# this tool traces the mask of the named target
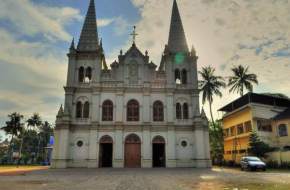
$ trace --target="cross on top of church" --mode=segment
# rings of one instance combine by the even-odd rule
[[[133,27],[133,32],[130,34],[133,38],[133,44],[135,44],[136,38],[138,34],[136,32],[136,26]]]

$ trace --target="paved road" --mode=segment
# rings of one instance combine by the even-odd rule
[[[254,184],[263,185],[260,187],[269,187],[276,184],[283,184],[283,187],[290,187],[290,173],[250,172],[243,172],[232,169],[224,169],[216,168],[211,170],[201,169],[193,169],[188,168],[184,169],[76,169],[54,170],[35,171],[24,175],[16,176],[0,176],[0,190],[69,190],[186,190],[199,189],[206,190],[212,189],[216,190],[221,189],[230,189],[241,184]]]

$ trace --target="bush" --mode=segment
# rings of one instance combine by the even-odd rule
[[[270,168],[275,169],[279,168],[279,165],[277,161],[271,161],[273,160],[267,162],[267,167]]]
[[[280,166],[281,169],[290,169],[290,162],[282,162]]]

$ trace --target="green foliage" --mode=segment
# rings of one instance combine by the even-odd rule
[[[250,135],[249,140],[249,148],[248,150],[251,155],[259,157],[265,157],[265,154],[274,150],[273,148],[272,148],[267,144],[260,140],[256,132],[254,132]]]
[[[231,69],[233,73],[233,76],[230,77],[228,81],[228,85],[230,88],[229,92],[236,92],[243,96],[244,92],[244,88],[251,92],[253,91],[253,83],[256,84],[258,84],[257,75],[248,73],[249,67],[246,67],[246,68],[241,65],[237,66],[236,66]]]
[[[13,145],[14,137],[19,137],[21,134],[23,130],[24,124],[22,123],[23,115],[15,112],[9,115],[8,116],[9,120],[5,122],[7,124],[1,128],[1,129],[5,131],[6,134],[11,135],[11,139],[10,141],[8,154],[8,158],[10,162],[12,161]]]
[[[201,72],[200,70],[199,74],[200,74],[202,79],[199,82],[199,87],[202,94],[202,103],[205,104],[206,100],[209,104],[211,117],[212,123],[214,123],[213,115],[212,113],[212,109],[213,97],[216,95],[220,97],[222,97],[221,88],[225,88],[227,86],[226,85],[223,78],[220,76],[216,76],[215,73],[215,69],[209,66],[207,67],[203,67]]]
[[[8,116],[9,120],[5,122],[7,124],[1,128],[1,129],[5,131],[5,133],[13,136],[17,136],[20,135],[21,132],[23,128],[24,124],[22,123],[23,115],[22,115],[18,113],[15,112],[9,115]]]
[[[14,114],[9,115],[10,120],[6,122],[6,126],[1,128],[8,134],[12,135],[12,137],[9,148],[10,146],[11,151],[2,153],[4,151],[0,150],[0,154],[8,154],[10,158],[9,162],[11,163],[13,161],[11,156],[13,151],[12,150],[21,152],[21,163],[25,164],[32,163],[40,163],[44,161],[45,155],[45,147],[47,147],[51,135],[53,135],[53,129],[50,123],[46,122],[48,121],[43,122],[39,114],[35,113],[27,120],[27,128],[24,127],[24,123],[22,123],[23,116],[17,113],[12,113]],[[3,159],[6,156],[2,155]]]
[[[38,113],[34,113],[27,121],[27,125],[29,129],[34,128],[34,129],[38,129],[42,124],[42,122],[41,118]]]
[[[214,123],[210,123],[209,129],[209,133],[211,152],[211,156],[214,164],[221,164],[223,160],[224,147],[223,130],[220,122],[216,122]]]

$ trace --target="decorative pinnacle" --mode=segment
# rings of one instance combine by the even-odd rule
[[[72,50],[76,49],[75,48],[75,44],[74,39],[73,37],[70,48]]]
[[[133,28],[133,32],[129,35],[131,35],[133,39],[133,44],[135,44],[137,35],[138,35],[136,32],[136,26],[134,26]]]

